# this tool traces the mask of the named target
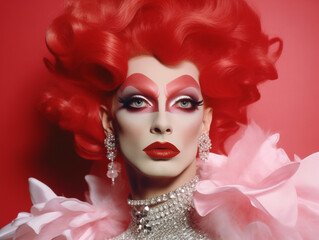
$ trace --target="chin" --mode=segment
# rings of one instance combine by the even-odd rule
[[[138,172],[144,176],[152,178],[173,178],[178,176],[185,170],[190,166],[193,161],[191,161],[188,163],[183,162],[182,165],[180,162],[171,160],[159,161],[161,160],[151,160],[153,161],[148,161],[148,162],[135,167],[138,171]]]

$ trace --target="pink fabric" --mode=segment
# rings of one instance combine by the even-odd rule
[[[54,239],[60,240],[64,239],[93,240],[101,240],[107,237],[113,237],[118,235],[127,228],[130,218],[128,214],[129,209],[125,198],[118,196],[118,189],[113,189],[104,181],[94,176],[86,176],[90,191],[88,198],[88,202],[83,202],[73,198],[68,198],[56,196],[52,190],[42,183],[35,179],[29,178],[31,198],[34,205],[31,209],[31,213],[20,213],[16,219],[10,224],[1,229],[0,234],[0,239],[6,239],[10,238],[26,240],[42,240]]]
[[[294,161],[290,161],[283,149],[277,149],[276,145],[279,139],[279,134],[265,136],[256,125],[252,124],[247,129],[242,139],[236,143],[228,157],[221,158],[212,153],[206,163],[199,163],[199,171],[202,180],[197,184],[197,191],[194,198],[195,207],[199,215],[203,217],[201,221],[205,230],[215,237],[223,239],[317,239],[319,233],[319,152],[301,160],[296,156]]]
[[[195,207],[199,215],[197,219],[204,231],[208,233],[213,239],[232,240],[298,240],[313,240],[319,237],[319,152],[301,160],[297,157],[291,162],[283,150],[275,147],[279,139],[278,133],[267,137],[255,124],[251,124],[247,129],[242,139],[235,144],[228,157],[215,154],[211,154],[207,162],[198,161],[198,167],[200,178],[194,198]],[[20,213],[13,222],[0,230],[0,239],[6,239],[10,238],[27,240],[40,239],[55,239],[96,240],[114,237],[124,231],[129,221],[128,207],[126,203],[125,194],[119,187],[120,183],[114,189],[103,180],[93,176],[86,176],[89,187],[88,203],[75,199],[56,196],[52,190],[42,183],[34,179],[30,179],[30,189],[33,205],[30,213]]]

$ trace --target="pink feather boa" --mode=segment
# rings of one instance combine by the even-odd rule
[[[243,137],[235,144],[228,157],[215,154],[211,154],[207,162],[198,162],[198,170],[200,178],[194,198],[194,204],[197,211],[201,227],[214,239],[233,240],[241,239],[250,240],[254,239],[263,240],[278,239],[282,240],[295,239],[311,240],[318,239],[319,232],[319,152],[301,160],[296,156],[294,161],[290,161],[285,152],[281,149],[275,148],[279,138],[278,134],[267,136],[254,124],[248,127]],[[88,202],[57,196],[52,190],[42,183],[34,179],[30,179],[30,189],[33,205],[30,213],[20,213],[14,221],[0,230],[0,239],[21,239],[25,240],[38,239],[74,239],[97,240],[114,237],[124,231],[130,220],[125,197],[126,193],[123,189],[113,188],[103,180],[93,176],[86,176],[89,188]]]

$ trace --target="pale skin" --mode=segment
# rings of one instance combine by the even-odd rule
[[[105,133],[115,133],[119,140],[119,147],[124,160],[131,189],[132,199],[145,199],[155,197],[173,190],[191,180],[196,174],[196,158],[198,138],[204,133],[208,133],[212,119],[212,109],[204,106],[202,102],[203,98],[200,90],[198,69],[194,64],[186,60],[175,66],[165,66],[152,56],[138,56],[129,60],[127,78],[117,91],[113,101],[113,108],[110,112],[105,106],[101,106],[101,119]],[[153,143],[166,143],[174,146],[178,151],[176,156],[160,157],[149,154],[145,149]]]

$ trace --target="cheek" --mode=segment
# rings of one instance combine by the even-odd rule
[[[145,140],[149,131],[149,127],[151,120],[150,114],[133,114],[127,111],[123,110],[116,113],[117,128],[117,132],[119,139],[121,150],[124,155],[130,154],[134,154],[134,152],[138,152],[145,144]]]
[[[151,121],[151,117],[150,114],[146,113],[132,113],[126,110],[121,110],[116,113],[117,129],[119,134],[126,135],[133,135],[138,134],[141,130],[141,129],[145,131],[149,125]]]
[[[177,123],[175,127],[176,135],[174,136],[178,138],[176,140],[181,142],[185,147],[185,145],[189,146],[196,145],[193,147],[197,147],[197,140],[201,132],[202,128],[203,114],[202,110],[199,110],[189,114],[175,114]]]

